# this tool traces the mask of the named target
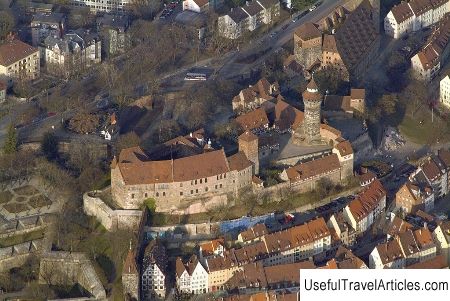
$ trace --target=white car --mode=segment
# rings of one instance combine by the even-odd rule
[[[312,12],[313,11],[318,7],[314,5],[315,6],[313,6],[308,10]]]

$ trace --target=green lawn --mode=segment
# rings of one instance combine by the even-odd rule
[[[8,247],[29,241],[40,239],[44,237],[45,229],[41,229],[28,233],[0,239],[0,247]]]
[[[409,140],[415,143],[420,144],[434,144],[438,141],[450,141],[450,137],[447,125],[435,115],[432,123],[431,120],[431,113],[428,109],[424,109],[415,114],[414,118],[406,114],[399,126],[399,129],[402,135]]]

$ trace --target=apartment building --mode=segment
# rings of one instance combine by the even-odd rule
[[[386,34],[396,39],[400,38],[410,33],[418,31],[440,21],[447,12],[450,12],[450,4],[449,0],[412,0],[410,1],[402,1],[391,9],[384,20],[384,27]]]
[[[225,246],[225,243],[223,238],[219,238],[219,239],[212,240],[201,244],[199,246],[199,259],[202,264],[206,265],[206,259],[213,257],[219,256],[223,256],[224,252],[227,250]]]
[[[440,253],[445,259],[446,264],[449,265],[450,263],[450,221],[443,221],[438,224],[432,235],[436,243],[438,249]]]
[[[261,238],[265,235],[269,233],[269,232],[265,224],[257,224],[253,226],[244,231],[239,233],[237,241],[245,245],[246,244],[255,243],[253,242],[261,241]]]
[[[62,38],[65,31],[66,16],[62,13],[52,12],[50,13],[35,13],[32,18],[31,25],[32,45],[37,48],[49,35],[56,38]]]
[[[190,294],[203,294],[209,292],[208,280],[209,276],[207,270],[203,266],[198,259],[196,255],[192,255],[187,263],[183,263],[181,258],[178,257],[176,261],[176,281],[178,289],[183,292]]]
[[[183,4],[183,10],[187,10],[192,11],[198,13],[207,12],[209,9],[210,5],[209,0],[184,0],[182,6]]]
[[[393,268],[395,269],[404,268],[411,265],[430,260],[436,256],[437,248],[430,231],[426,228],[420,228],[415,230],[410,229],[397,235],[391,240],[385,243],[376,246],[369,256],[369,267],[378,269],[387,268]]]
[[[244,32],[252,31],[264,24],[270,24],[280,15],[280,2],[277,0],[254,0],[252,1],[247,1],[244,6],[231,9],[229,13],[218,18],[218,26],[219,34],[224,37],[230,39],[237,39],[242,36]]]
[[[230,251],[225,253],[221,256],[213,257],[206,259],[206,265],[208,272],[208,289],[212,292],[225,289],[225,284],[238,270],[242,270],[242,266],[239,266],[237,261],[233,253]]]
[[[377,179],[369,185],[353,200],[344,208],[343,213],[346,220],[356,231],[358,235],[360,235],[367,231],[376,219],[384,212],[386,205],[386,192],[380,181]]]
[[[450,76],[448,75],[446,75],[440,82],[440,100],[441,104],[442,104],[448,108],[450,108]]]
[[[123,53],[131,46],[131,42],[130,37],[127,31],[130,25],[130,20],[128,16],[124,15],[104,14],[104,15],[96,19],[97,31],[100,35],[102,44],[101,47],[103,53],[107,56],[112,56]]]
[[[14,79],[32,80],[38,78],[40,75],[40,59],[39,50],[13,37],[8,37],[4,43],[0,45],[0,78],[8,82],[9,86]]]
[[[331,235],[323,217],[310,221],[305,224],[269,234],[263,236],[262,239],[266,246],[268,255],[266,259],[264,259],[264,266],[270,266],[282,264],[292,263],[304,260],[320,254],[331,249]]]
[[[416,79],[428,82],[435,78],[448,58],[450,51],[449,41],[450,33],[450,13],[446,13],[440,21],[429,38],[426,43],[418,53],[411,58],[413,74]]]
[[[57,75],[66,77],[83,71],[92,66],[101,62],[101,40],[97,34],[93,34],[87,31],[81,29],[75,31],[67,32],[62,39],[49,36],[45,39],[40,47],[42,55],[42,61],[48,72]]]
[[[133,2],[129,0],[71,0],[71,5],[78,7],[88,7],[91,13],[104,12],[114,12],[121,13],[125,12],[128,8],[128,6]]]
[[[430,212],[434,207],[434,194],[432,189],[429,185],[414,184],[409,181],[403,185],[396,194],[395,201],[396,207],[402,210],[407,213],[414,213],[418,211],[418,210],[422,210],[426,212]]]

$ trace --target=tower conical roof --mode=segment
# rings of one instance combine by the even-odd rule
[[[308,84],[305,91],[304,91],[302,95],[303,97],[303,101],[312,101],[316,102],[318,101],[322,101],[323,96],[319,91],[319,89],[313,77],[310,82]]]
[[[312,77],[311,81],[308,83],[307,88],[308,89],[312,89],[317,90],[319,89],[314,79],[314,77]]]
[[[123,274],[137,274],[137,268],[134,251],[130,248],[128,252],[127,256],[124,263],[123,270]]]

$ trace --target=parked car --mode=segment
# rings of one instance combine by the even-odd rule
[[[309,11],[311,11],[311,12],[315,10],[317,7],[318,6],[314,5],[310,8],[309,7]]]

